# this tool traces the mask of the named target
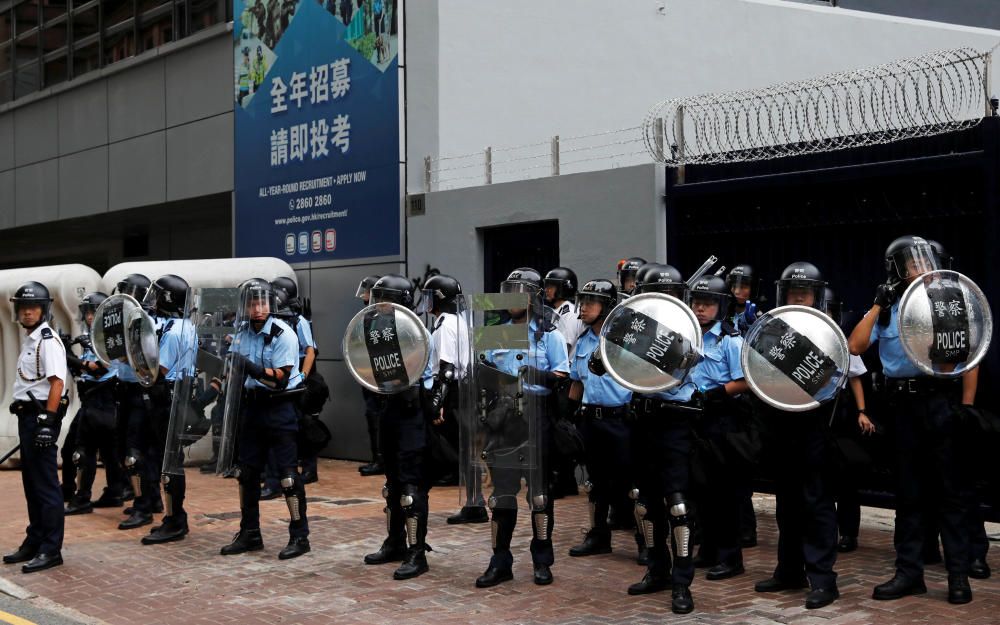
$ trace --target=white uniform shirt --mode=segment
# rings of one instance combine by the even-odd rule
[[[586,331],[587,327],[579,318],[579,310],[573,302],[565,301],[556,309],[558,316],[557,327],[567,341],[567,350],[571,363],[575,352],[575,346],[580,336]]]
[[[31,401],[28,391],[44,406],[47,400],[51,385],[48,378],[55,375],[65,383],[68,379],[65,347],[55,332],[49,327],[48,323],[42,323],[22,339],[14,386],[14,401]],[[42,338],[45,333],[49,338]]]
[[[850,354],[848,374],[848,378],[851,379],[858,377],[867,373],[867,369],[864,364],[860,356]]]
[[[455,366],[457,379],[463,378],[469,364],[470,355],[469,328],[468,320],[451,313],[441,313],[434,321],[431,337],[430,356],[423,376],[425,388],[431,389],[433,375],[438,372],[441,361],[447,362]]]

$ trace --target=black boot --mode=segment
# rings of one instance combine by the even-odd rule
[[[925,594],[927,589],[923,579],[911,580],[897,573],[891,580],[875,587],[873,593],[873,599],[878,600],[895,600],[910,595]]]
[[[118,529],[123,530],[128,530],[151,524],[153,519],[152,514],[135,510],[133,509],[129,517],[118,524]]]
[[[837,551],[841,553],[849,553],[855,551],[858,546],[857,537],[842,536],[839,541],[837,547]]]
[[[972,591],[968,580],[968,576],[963,574],[948,574],[948,602],[952,604],[965,604],[972,601]]]
[[[536,585],[550,585],[553,581],[553,577],[549,565],[545,564],[535,563],[534,565],[533,580]]]
[[[569,555],[573,557],[581,557],[602,554],[611,553],[610,530],[606,529],[594,529],[588,531],[582,543],[569,549]]]
[[[164,517],[162,524],[152,530],[150,534],[141,539],[141,543],[145,545],[159,544],[164,543],[178,541],[182,539],[187,535],[189,531],[186,514],[182,516],[170,516]]]
[[[403,539],[401,537],[397,539],[387,538],[383,543],[378,551],[365,555],[364,559],[364,563],[368,565],[379,565],[394,562],[399,562],[405,559],[407,552]]]
[[[671,608],[673,613],[678,614],[687,614],[694,610],[694,602],[688,585],[683,584],[673,584],[672,591],[672,595]]]
[[[416,577],[428,571],[429,569],[425,554],[426,549],[426,545],[417,545],[407,549],[405,558],[400,566],[394,572],[392,577],[396,580],[404,580]]]
[[[123,498],[120,494],[116,494],[108,489],[106,488],[98,500],[94,501],[92,504],[94,508],[102,508],[121,507],[124,503]]]
[[[262,550],[264,546],[259,528],[246,530],[241,529],[234,537],[233,541],[228,545],[222,547],[220,551],[221,555],[233,555],[253,551]]]
[[[722,562],[710,568],[706,573],[706,579],[712,581],[727,579],[743,574],[745,571],[742,561],[729,563]]]
[[[12,564],[31,561],[38,553],[39,547],[30,545],[28,543],[24,543],[14,552],[3,556],[3,564]]]
[[[463,506],[460,511],[453,515],[449,516],[446,520],[447,524],[461,524],[484,523],[489,522],[489,518],[485,507],[477,507]]]
[[[976,579],[988,579],[991,575],[991,570],[987,562],[984,559],[976,558],[970,563],[969,572],[969,577]]]
[[[309,552],[311,548],[308,538],[304,537],[291,537],[286,547],[279,552],[278,557],[281,560],[291,559],[305,554]]]
[[[512,567],[513,558],[509,551],[497,551],[493,556],[486,571],[476,579],[475,586],[479,588],[485,588],[495,586],[503,582],[513,580]]]
[[[74,496],[68,504],[65,510],[65,515],[69,516],[89,513],[93,512],[94,505],[92,503],[89,499],[84,499]]]
[[[638,595],[649,594],[665,590],[670,587],[670,576],[657,574],[652,571],[648,571],[640,582],[633,584],[628,587],[628,595]]]

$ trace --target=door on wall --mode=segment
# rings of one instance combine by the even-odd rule
[[[499,289],[499,285],[511,271],[519,267],[530,267],[539,271],[542,275],[559,264],[559,237],[558,220],[542,221],[487,228],[482,230],[484,257],[484,292],[494,292]]]

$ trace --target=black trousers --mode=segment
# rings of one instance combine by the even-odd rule
[[[411,513],[426,517],[428,510],[428,495],[430,488],[427,454],[427,425],[421,407],[418,393],[414,388],[401,394],[387,396],[384,410],[379,413],[378,426],[378,440],[386,477],[387,505],[391,510],[390,518],[389,539],[405,544],[405,517],[400,501],[404,485],[415,485],[417,493]]]
[[[585,417],[580,425],[580,429],[585,445],[585,462],[589,480],[592,486],[588,496],[590,501],[596,505],[597,511],[594,522],[594,529],[603,532],[608,532],[607,514],[610,505],[623,497],[627,496],[628,485],[633,479],[632,455],[631,450],[632,436],[629,425],[620,418],[603,418]]]
[[[897,572],[909,579],[920,579],[923,575],[923,548],[926,532],[924,514],[936,520],[940,527],[946,568],[950,574],[967,574],[970,560],[970,543],[968,515],[969,489],[967,458],[963,437],[952,414],[952,406],[959,398],[957,384],[952,392],[940,391],[914,393],[896,392],[889,397],[889,407],[894,420],[894,429],[897,452],[897,476],[898,480],[894,542],[897,555],[895,564]]]
[[[38,428],[37,419],[39,409],[23,402],[17,413],[20,448],[22,483],[28,510],[29,525],[26,529],[25,544],[38,548],[40,553],[50,554],[61,551],[64,537],[64,516],[62,492],[60,487],[57,463],[57,445],[40,448],[35,446],[35,436]]]
[[[125,481],[118,454],[116,423],[117,404],[113,383],[86,387],[80,386],[82,404],[74,419],[62,449],[64,487],[75,482],[77,468],[72,456],[79,449],[83,454],[79,487],[75,494],[80,501],[91,500],[94,482],[96,478],[97,460],[98,453],[105,464],[107,491],[112,495],[119,496]]]

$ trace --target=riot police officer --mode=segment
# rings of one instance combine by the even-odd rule
[[[103,292],[85,294],[79,305],[80,321],[86,332],[72,341],[83,346],[79,359],[67,351],[71,370],[77,375],[77,389],[81,404],[71,427],[76,427],[75,444],[69,444],[70,436],[64,441],[63,458],[65,475],[68,467],[75,475],[76,492],[66,508],[66,515],[89,513],[96,507],[116,507],[122,504],[122,472],[116,446],[116,371],[101,365],[93,350],[89,330],[97,308],[107,297]],[[104,462],[107,485],[97,502],[91,502],[92,489],[95,479],[98,452]]]
[[[267,281],[252,281],[242,288],[244,316],[229,354],[232,361],[230,372],[237,384],[242,379],[242,394],[239,407],[238,472],[241,513],[240,529],[231,543],[221,549],[221,555],[231,555],[263,549],[259,509],[261,472],[266,463],[269,450],[274,449],[281,475],[280,483],[290,515],[288,544],[277,555],[282,560],[298,557],[310,551],[305,489],[298,472],[296,437],[299,422],[298,395],[303,380],[298,367],[298,341],[293,330],[273,314],[276,309],[275,293]]]
[[[523,293],[528,295],[532,313],[529,320],[528,309],[511,309],[509,324],[527,324],[529,350],[497,349],[487,350],[487,360],[500,371],[511,376],[519,376],[524,380],[523,393],[541,401],[532,402],[541,409],[536,426],[537,438],[534,442],[541,456],[548,454],[549,420],[546,400],[559,380],[565,378],[569,371],[565,338],[542,308],[542,276],[533,268],[523,267],[512,271],[500,287],[501,293]],[[493,552],[488,568],[475,582],[478,588],[490,587],[512,579],[513,556],[510,548],[517,519],[517,497],[522,476],[521,469],[498,465],[490,467],[494,488],[488,502],[492,514]],[[552,584],[553,578],[550,567],[555,562],[551,536],[554,526],[554,508],[547,475],[543,472],[534,476],[529,472],[525,477],[528,483],[528,493],[536,493],[536,497],[529,497],[532,525],[532,537],[530,548],[534,569],[533,580],[536,585]],[[501,417],[505,427],[498,427],[494,433],[497,447],[503,447],[510,442],[502,439],[521,439],[522,428],[510,423],[519,421],[513,407],[509,407]],[[531,484],[532,479],[541,480],[544,484]],[[546,463],[543,457],[540,463],[544,468]]]
[[[648,262],[644,259],[636,256],[621,260],[618,264],[617,273],[620,293],[626,296],[631,294],[635,288],[636,280],[636,275],[639,269]]]
[[[183,318],[189,286],[183,278],[171,273],[158,278],[151,284],[143,301],[144,306],[156,316],[159,326],[159,345],[158,360],[160,371],[156,381],[148,390],[150,409],[148,430],[150,441],[148,453],[161,467],[164,454],[168,452],[168,429],[175,381],[182,377],[192,377],[195,372],[194,354],[190,350],[196,341],[190,320]],[[164,516],[161,523],[140,541],[145,545],[165,543],[182,539],[188,532],[187,514],[183,507],[186,491],[186,477],[182,474],[174,475],[164,472],[159,477],[163,486]],[[183,468],[183,452],[179,446],[173,453],[179,454],[175,464]]]
[[[384,400],[378,394],[362,387],[361,391],[365,405],[365,416],[372,459],[370,463],[359,466],[359,473],[363,476],[379,475],[384,473],[379,447],[378,434],[379,415],[384,408]],[[363,278],[360,282],[356,292],[355,297],[362,300],[365,306],[369,305],[371,289],[381,276],[371,275]]]
[[[838,536],[833,484],[830,477],[829,423],[831,419],[833,403],[805,412],[788,413],[774,409],[765,410],[775,450],[767,456],[776,459],[776,519],[778,527],[778,562],[771,577],[755,584],[756,592],[773,592],[810,586],[804,607],[811,609],[824,607],[839,598],[834,565],[836,560]],[[827,284],[818,268],[807,262],[795,262],[786,267],[777,283],[777,306],[798,305],[823,310]]]
[[[689,590],[694,573],[691,551],[689,477],[691,413],[698,408],[691,400],[693,389],[682,391],[632,395],[632,409],[636,419],[633,428],[632,452],[635,459],[637,488],[632,491],[638,528],[643,532],[648,552],[648,570],[641,581],[628,587],[631,595],[646,594],[672,588],[672,612],[685,615],[693,610],[694,604]],[[637,279],[636,294],[657,292],[670,295],[684,301],[686,286],[679,271],[670,265],[647,264],[640,271]],[[669,535],[673,550],[673,567],[667,545]]]
[[[567,341],[568,353],[571,354],[578,338],[586,330],[586,326],[579,318],[579,311],[575,303],[578,281],[574,271],[565,267],[557,267],[547,272],[543,280],[545,303],[555,311],[558,316],[556,323],[558,328]]]
[[[57,467],[57,441],[61,422],[69,402],[64,392],[68,374],[65,347],[48,323],[52,299],[47,288],[42,283],[31,281],[20,286],[11,298],[16,321],[25,330],[14,381],[11,412],[17,416],[22,465],[21,476],[27,502],[29,522],[24,541],[16,551],[3,557],[4,564],[25,562],[21,571],[28,574],[63,564],[61,553],[64,531],[64,512]]]
[[[400,393],[386,396],[384,409],[379,412],[378,433],[379,448],[386,476],[382,494],[386,502],[385,510],[388,534],[379,550],[363,557],[365,564],[374,565],[403,561],[393,574],[395,580],[404,580],[418,576],[428,571],[426,538],[428,515],[428,496],[431,484],[427,468],[427,426],[421,405],[419,387],[415,385]],[[389,273],[375,282],[370,289],[370,303],[393,303],[412,309],[414,305],[413,284],[407,277]]]
[[[877,286],[874,304],[853,330],[849,339],[851,353],[861,355],[873,342],[878,342],[896,443],[898,482],[894,544],[896,549],[895,574],[891,580],[874,588],[873,599],[894,600],[905,596],[925,593],[922,552],[925,534],[924,512],[929,511],[939,519],[948,575],[948,602],[961,605],[973,599],[968,579],[970,558],[970,540],[968,526],[969,481],[966,450],[955,413],[973,405],[977,389],[978,369],[970,369],[958,380],[933,378],[925,375],[907,358],[900,339],[899,316],[899,298],[906,287],[923,274],[938,268],[939,262],[931,245],[919,236],[904,236],[895,239],[885,251],[885,264],[888,276],[886,283]]]
[[[754,301],[758,296],[759,280],[756,276],[752,267],[747,264],[741,264],[734,267],[726,276],[726,283],[733,297],[733,304],[731,313],[731,322],[744,336],[759,315],[759,307]]]
[[[585,443],[585,462],[589,480],[583,485],[588,494],[591,526],[583,542],[569,550],[569,556],[579,557],[612,552],[608,516],[610,505],[616,500],[620,490],[627,493],[630,481],[629,464],[631,460],[629,427],[627,423],[631,393],[606,374],[599,357],[599,335],[607,316],[617,303],[618,296],[614,284],[604,278],[587,281],[578,293],[581,320],[588,325],[588,329],[578,340],[570,373],[573,383],[570,390],[570,399],[580,402],[581,433]]]

